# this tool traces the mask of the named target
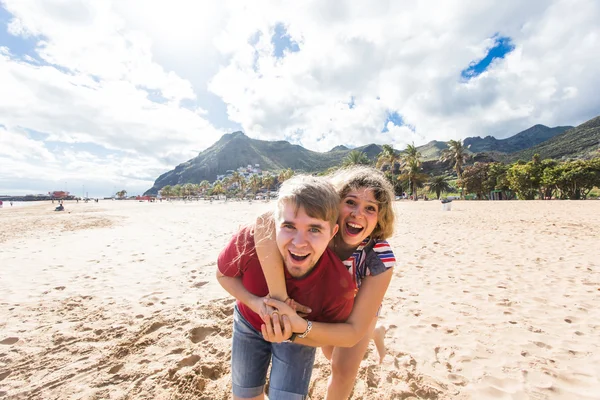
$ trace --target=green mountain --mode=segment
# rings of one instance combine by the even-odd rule
[[[510,155],[507,160],[511,161],[522,160],[527,161],[531,160],[532,156],[537,153],[543,159],[550,158],[554,159],[587,157],[600,154],[600,115],[580,125],[535,146]]]
[[[220,175],[243,166],[259,164],[261,169],[274,172],[289,168],[309,173],[322,171],[335,166],[341,165],[344,158],[352,150],[363,151],[371,161],[375,161],[382,150],[382,146],[371,144],[353,149],[340,145],[324,153],[312,151],[285,141],[265,141],[250,138],[240,131],[222,136],[215,144],[203,151],[196,157],[159,176],[152,187],[145,194],[155,195],[163,186],[190,183],[199,183],[204,180],[213,181]],[[549,128],[542,125],[537,125],[506,139],[498,140],[489,136],[485,138],[468,138],[464,141],[471,144],[470,151],[475,153],[471,161],[492,161],[501,160],[507,162],[518,159],[530,159],[534,153],[538,153],[544,158],[555,158],[584,156],[598,150],[600,142],[600,116],[579,126],[565,131],[568,127]],[[440,141],[432,141],[425,145],[418,147],[424,162],[423,167],[426,172],[433,172],[450,169],[450,166],[438,162],[441,151],[447,147],[446,142]]]
[[[470,151],[474,153],[496,151],[506,153],[512,153],[532,147],[560,134],[569,129],[574,128],[571,126],[562,126],[551,128],[538,124],[511,137],[504,139],[497,139],[491,136],[486,136],[485,138],[477,137],[469,137],[464,140],[464,144]]]
[[[297,171],[312,172],[322,171],[334,166],[341,164],[342,160],[351,150],[342,146],[338,146],[326,153],[312,151],[285,141],[265,141],[250,138],[240,131],[223,135],[220,140],[194,158],[159,176],[152,187],[144,194],[152,195],[157,193],[163,186],[190,183],[199,183],[204,180],[213,181],[217,179],[217,175],[225,174],[229,170],[235,170],[243,166],[259,164],[262,170],[277,171],[289,168]],[[382,147],[372,144],[355,149],[365,153],[370,160],[375,160]]]
[[[442,150],[447,149],[447,142],[434,140],[426,144],[418,147],[417,148],[421,155],[424,161],[435,161],[439,160]]]
[[[497,139],[491,136],[481,137],[466,137],[463,142],[468,151],[472,153],[480,153],[484,152],[492,154],[497,153],[505,153],[509,154],[532,147],[564,132],[573,127],[569,126],[562,126],[551,128],[539,124],[505,139]],[[439,159],[442,150],[447,149],[447,142],[439,141],[434,140],[418,148],[424,160],[429,161]]]

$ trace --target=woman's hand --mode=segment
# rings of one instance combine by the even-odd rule
[[[282,317],[288,317],[291,325],[292,332],[299,333],[303,333],[307,328],[307,321],[303,318],[298,315],[295,310],[284,302],[283,302],[269,298],[264,300],[265,304],[276,309],[278,314]]]

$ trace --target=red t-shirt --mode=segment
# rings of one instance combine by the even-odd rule
[[[307,316],[308,320],[319,322],[344,322],[350,314],[353,306],[355,290],[354,282],[346,267],[328,247],[309,275],[301,279],[294,279],[284,267],[288,295],[299,303],[311,308],[312,312]],[[257,296],[263,297],[268,294],[268,287],[256,253],[252,228],[244,228],[235,234],[219,255],[218,260],[218,268],[223,275],[231,277],[241,277],[243,285],[249,292]],[[259,332],[262,322],[258,314],[239,301],[237,303],[240,312],[249,323]]]

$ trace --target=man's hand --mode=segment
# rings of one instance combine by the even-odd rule
[[[285,302],[288,306],[289,306],[294,310],[295,310],[298,315],[304,318],[310,314],[312,310],[308,307],[303,305],[288,297]]]
[[[285,315],[280,317],[278,312],[276,311],[271,315],[273,316],[268,316],[264,319],[265,323],[261,325],[261,330],[264,340],[275,343],[280,343],[290,338],[292,334],[291,324],[289,318]]]
[[[252,308],[260,317],[266,324],[272,323],[272,318],[267,319],[267,317],[272,317],[273,313],[278,311],[276,309],[270,306],[265,303],[264,299],[269,299],[268,295],[267,297],[257,298],[255,304]],[[302,317],[306,317],[312,310],[308,307],[296,302],[292,299],[288,297],[285,302],[288,306],[294,310],[298,315]]]
[[[301,333],[305,332],[307,325],[307,321],[296,313],[293,308],[292,308],[285,303],[270,298],[264,300],[265,304],[272,307],[276,308],[278,313],[283,317],[287,316],[291,325],[292,332]]]

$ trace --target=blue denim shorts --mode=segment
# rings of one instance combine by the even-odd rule
[[[264,340],[261,333],[252,327],[250,323],[246,321],[235,305],[234,314],[232,353],[231,361],[233,394],[241,398],[250,398],[260,395],[263,391],[269,364],[272,363],[268,396],[270,400],[304,400],[307,395],[314,362],[316,348],[292,343],[271,343]]]

